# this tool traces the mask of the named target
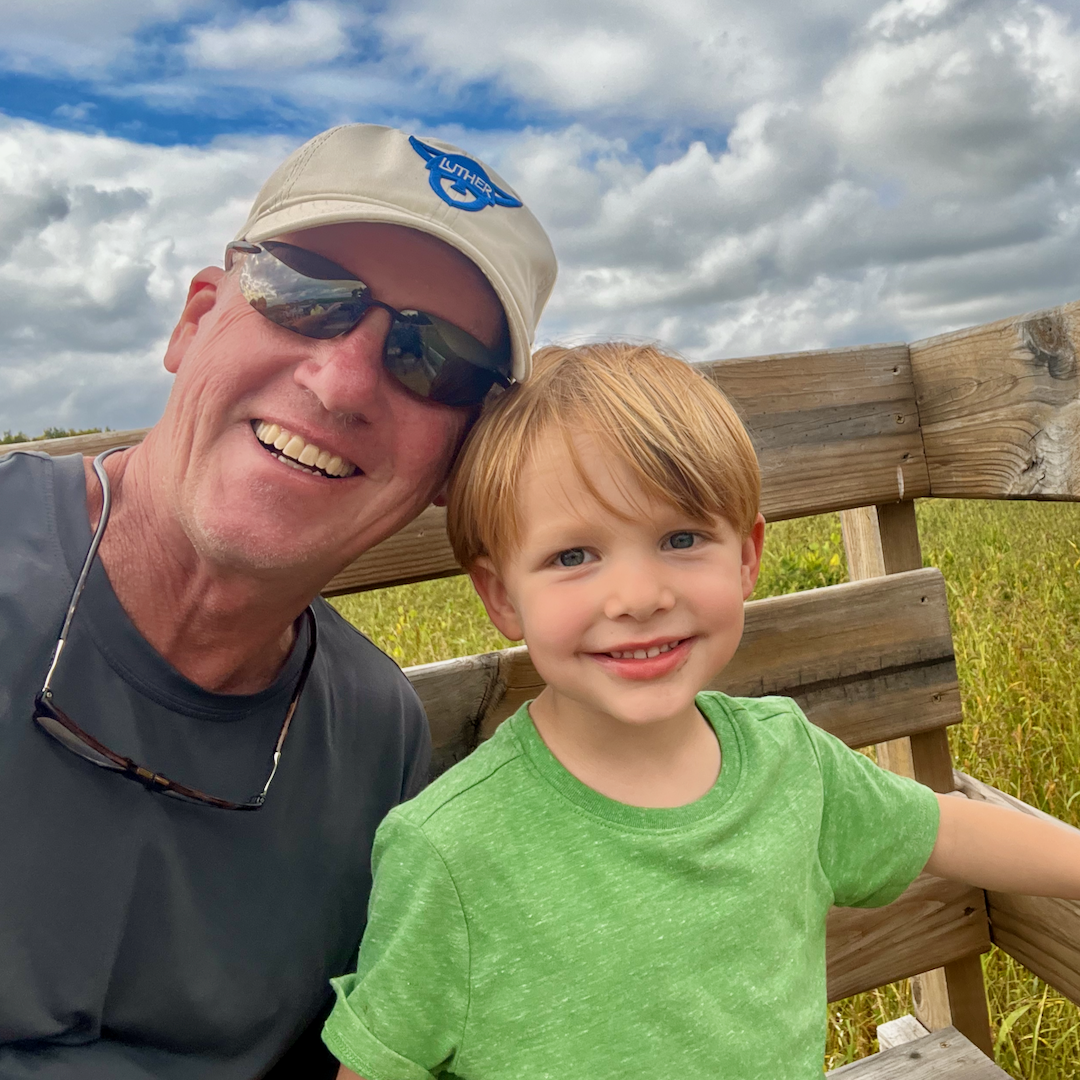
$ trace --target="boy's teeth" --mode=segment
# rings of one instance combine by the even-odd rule
[[[614,658],[619,659],[642,659],[651,658],[667,652],[679,645],[682,639],[680,640],[651,647],[647,650],[641,649],[629,651],[613,652],[607,654]]]
[[[252,426],[256,437],[263,445],[279,452],[277,456],[287,463],[317,469],[331,476],[348,477],[357,471],[356,466],[306,440],[302,437],[282,428],[278,424],[258,421]]]

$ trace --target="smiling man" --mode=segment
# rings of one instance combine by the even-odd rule
[[[383,815],[426,782],[430,746],[421,706],[398,668],[317,597],[328,578],[439,499],[454,455],[489,390],[527,376],[532,334],[555,277],[554,255],[540,226],[504,182],[453,146],[380,127],[352,125],[325,132],[293,154],[268,181],[221,268],[197,273],[164,359],[176,379],[164,415],[142,444],[95,461],[17,453],[0,461],[0,865],[0,1077],[50,1080],[251,1079],[268,1074],[315,1077],[335,1067],[316,1038],[332,977],[347,970],[357,954],[356,912],[367,904],[371,839]]]

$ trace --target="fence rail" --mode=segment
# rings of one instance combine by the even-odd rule
[[[1080,306],[1079,302],[905,345],[888,344],[715,361],[700,366],[732,399],[747,424],[760,456],[763,486],[762,510],[769,521],[924,497],[1023,498],[1080,501]],[[338,595],[460,573],[445,534],[445,510],[432,506],[412,523],[344,569],[325,586],[324,595]],[[22,443],[1,448],[89,454],[144,438],[145,429]]]

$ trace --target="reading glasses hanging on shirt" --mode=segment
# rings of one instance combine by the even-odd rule
[[[259,809],[263,804],[280,763],[282,748],[314,659],[317,643],[315,616],[310,605],[303,614],[308,630],[309,642],[302,668],[275,745],[270,773],[261,791],[245,802],[237,803],[210,795],[171,779],[113,751],[79,726],[55,702],[51,683],[67,639],[70,626],[107,524],[111,509],[111,485],[102,462],[111,454],[128,447],[116,447],[99,454],[93,462],[93,469],[101,485],[103,502],[100,518],[76,583],[42,688],[35,697],[33,719],[42,730],[70,751],[90,763],[140,783],[149,790],[183,801],[229,810],[246,811]]]

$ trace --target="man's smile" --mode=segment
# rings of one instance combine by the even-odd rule
[[[341,479],[349,477],[360,471],[355,464],[312,443],[276,423],[253,419],[252,428],[258,442],[270,453],[284,463],[299,470],[333,479]]]

